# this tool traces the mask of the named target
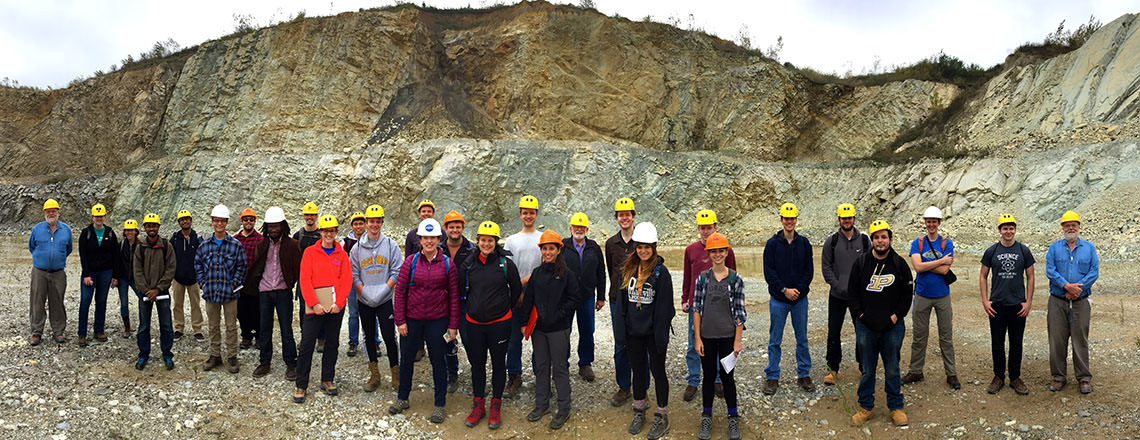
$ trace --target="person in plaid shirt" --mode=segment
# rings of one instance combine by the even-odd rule
[[[728,415],[728,436],[729,440],[741,438],[735,381],[733,371],[727,371],[719,361],[730,354],[738,355],[742,348],[742,333],[746,319],[744,283],[736,271],[725,265],[731,248],[725,236],[715,232],[706,237],[704,248],[713,266],[697,275],[693,299],[693,328],[695,335],[694,349],[701,358],[704,378],[702,393],[703,409],[698,434],[698,439],[709,439],[711,435],[712,419],[712,405],[714,401],[715,387],[714,382],[719,373],[723,386]]]
[[[238,331],[236,322],[237,308],[237,300],[243,287],[247,267],[245,250],[241,243],[227,234],[225,230],[230,216],[228,208],[223,205],[216,205],[211,213],[214,234],[200,245],[195,256],[195,270],[202,292],[202,297],[206,302],[206,309],[209,328],[210,354],[202,369],[206,372],[221,365],[221,321],[224,314],[226,338],[228,371],[235,374],[239,372],[237,353]]]
[[[241,332],[241,338],[240,349],[249,349],[258,337],[257,332],[260,322],[258,286],[254,285],[247,285],[237,300],[237,317]],[[241,230],[232,236],[241,243],[244,249],[247,273],[255,260],[257,245],[264,237],[254,229],[257,218],[256,212],[250,208],[246,208],[241,213]]]

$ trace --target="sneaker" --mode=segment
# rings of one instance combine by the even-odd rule
[[[193,335],[196,341],[200,342],[205,340],[205,335],[199,332]]]
[[[555,430],[560,429],[568,420],[570,416],[569,410],[565,412],[557,412],[552,419],[548,426],[550,429]]]
[[[717,398],[723,398],[724,396],[724,391],[723,384],[718,382],[714,384],[714,393]]]
[[[470,428],[476,426],[485,415],[485,398],[475,397],[473,403],[473,407],[470,414],[465,418],[465,425]]]
[[[330,396],[334,396],[338,395],[339,391],[336,385],[330,381],[325,382],[321,382],[321,389],[325,394]]]
[[[996,394],[1004,385],[1004,380],[998,377],[994,377],[990,384],[986,389],[987,394]]]
[[[709,440],[711,437],[712,419],[711,414],[702,414],[700,421],[699,429],[696,437],[700,440]]]
[[[664,414],[658,413],[654,415],[654,421],[647,435],[647,440],[656,440],[661,438],[668,432],[669,428],[668,414]]]
[[[640,433],[643,428],[646,419],[644,410],[635,410],[634,413],[633,418],[628,428],[628,433],[631,435],[636,435]]]
[[[174,369],[175,365],[173,359],[174,358],[164,358],[163,363],[164,361],[164,368],[168,371],[170,371]]]
[[[255,369],[252,374],[253,377],[258,378],[263,377],[267,375],[271,372],[271,368],[269,364],[259,364]]]
[[[579,376],[583,379],[588,382],[594,382],[596,379],[595,373],[593,371],[591,366],[587,365],[585,366],[580,366],[579,371]]]
[[[76,342],[79,347],[85,347],[89,346],[87,338],[83,336],[81,336],[77,338]]]
[[[295,366],[286,366],[286,370],[284,376],[287,381],[295,381],[297,377],[296,368]]]
[[[740,423],[738,415],[733,416],[728,416],[728,440],[741,440],[742,436],[739,425]]]
[[[549,408],[542,408],[536,407],[526,415],[526,420],[529,422],[536,422],[545,416],[549,412]]]
[[[406,410],[410,408],[409,402],[406,400],[398,400],[389,407],[388,412],[391,415],[399,414]]]
[[[631,393],[629,388],[621,388],[612,396],[610,402],[612,406],[617,407],[623,405],[631,397]]]
[[[318,339],[316,342],[315,348],[315,352],[319,353],[323,353],[324,349],[325,341],[324,339]]]
[[[852,417],[852,425],[856,427],[860,427],[864,425],[868,420],[872,418],[873,414],[871,410],[860,408],[856,412]]]
[[[457,391],[458,387],[458,375],[449,375],[447,382],[447,394],[453,394]]]
[[[222,364],[222,359],[217,356],[210,356],[203,365],[203,371],[210,371]]]
[[[894,425],[900,427],[908,425],[908,418],[904,411],[900,409],[896,410],[892,410],[890,413],[892,421]]]
[[[692,401],[695,397],[698,391],[698,387],[693,385],[688,385],[682,395],[683,401],[687,402]]]
[[[180,340],[183,336],[184,335],[183,332],[179,331],[175,331],[174,334],[174,339],[176,340]]]
[[[805,392],[812,392],[816,391],[816,388],[810,377],[804,377],[797,379],[797,382]]]
[[[512,398],[517,394],[522,382],[520,374],[508,374],[508,381],[506,384],[503,394],[504,398]]]
[[[762,391],[764,395],[773,395],[777,392],[779,385],[778,379],[767,379],[764,387]]]
[[[306,398],[306,389],[302,388],[296,388],[293,397],[293,402],[299,404],[304,402]]]
[[[32,334],[30,338],[29,339],[29,345],[32,346],[37,346],[41,344],[42,342],[42,335],[40,334]]]
[[[445,407],[435,406],[431,416],[429,417],[429,421],[433,423],[438,424],[442,423],[445,419],[446,413]]]
[[[823,382],[824,384],[830,386],[834,386],[836,383],[836,378],[837,374],[834,372],[830,372],[824,377]]]
[[[1029,395],[1029,390],[1026,384],[1019,378],[1011,381],[1010,384],[1010,388],[1014,390],[1016,394],[1021,395]]]
[[[1083,380],[1079,382],[1079,390],[1081,394],[1090,394],[1093,390],[1090,380]]]
[[[143,370],[147,364],[148,360],[146,357],[139,357],[134,366],[136,370]]]
[[[228,372],[232,374],[237,374],[240,370],[238,359],[237,357],[232,357],[227,360],[228,368]]]
[[[909,372],[901,378],[903,384],[908,384],[913,383],[920,382],[924,380],[924,375],[921,373],[917,373]]]
[[[954,390],[960,390],[961,384],[957,376],[953,375],[954,376],[947,376],[946,381],[950,388]]]
[[[252,347],[252,340],[249,338],[243,338],[239,344],[239,348],[243,350],[248,349]]]
[[[99,342],[107,342],[107,338],[105,334],[106,333],[97,333],[94,335],[94,339]]]
[[[357,355],[358,351],[358,345],[356,344],[349,344],[349,347],[346,353],[347,357],[354,357]]]
[[[490,405],[488,419],[488,429],[496,429],[501,426],[501,413],[502,399],[498,398],[492,398]]]

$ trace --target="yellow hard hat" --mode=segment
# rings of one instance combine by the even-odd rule
[[[590,225],[588,217],[585,213],[581,212],[577,212],[571,216],[569,223],[570,226],[576,226],[589,227]]]
[[[91,209],[91,216],[106,216],[106,207],[102,204],[95,204]]]
[[[180,220],[183,218],[192,218],[190,211],[184,209],[182,210],[181,210],[177,213],[176,220]],[[146,223],[145,219],[143,223]]]
[[[876,220],[871,223],[868,229],[870,236],[877,232],[882,230],[886,230],[891,231],[891,227],[886,221],[882,220]]]
[[[696,216],[696,224],[699,226],[708,225],[712,225],[717,223],[717,217],[714,211],[707,209],[705,209],[698,212]]]
[[[521,208],[539,210],[538,202],[537,198],[531,195],[524,195],[520,200],[518,207]]]
[[[157,225],[161,225],[160,219],[158,215],[154,213],[149,213],[144,216],[143,223],[144,225],[150,223]]]
[[[43,210],[52,209],[59,209],[60,207],[59,203],[54,199],[49,199],[44,203],[43,208]]]
[[[785,203],[780,207],[779,212],[780,217],[787,218],[794,218],[798,217],[798,212],[797,208],[794,204],[790,203]]]
[[[307,202],[302,209],[302,214],[318,214],[319,212],[318,206],[312,202]]]
[[[483,235],[492,236],[498,238],[500,237],[500,227],[495,223],[491,221],[485,221],[480,223],[477,229],[477,235]]]
[[[430,206],[433,210],[434,212],[435,207],[434,203],[428,199],[424,199],[424,200],[420,202],[417,206],[417,213],[422,207],[426,206]]]
[[[615,212],[624,211],[635,211],[635,206],[633,202],[630,198],[623,197],[619,199],[615,202],[614,210]]]
[[[374,204],[367,207],[365,211],[365,218],[384,218],[385,216],[383,208],[379,205]]]
[[[350,223],[354,222],[359,219],[363,221],[366,218],[364,213],[359,211],[352,213],[350,217]]]
[[[1012,215],[1012,214],[1005,213],[1000,216],[998,220],[997,224],[999,228],[1003,225],[1007,223],[1014,224],[1016,227],[1016,221]]]
[[[132,219],[128,219],[124,222],[123,226],[123,230],[129,230],[133,229],[137,231],[138,229],[138,223],[136,220]]]
[[[339,227],[336,217],[332,215],[326,215],[321,217],[318,221],[318,229],[335,228]]]
[[[1060,223],[1063,224],[1069,222],[1074,222],[1081,223],[1081,220],[1078,214],[1071,210],[1067,211],[1062,215]]]
[[[837,206],[837,216],[841,218],[850,217],[855,217],[855,209],[853,205],[849,203],[844,203]]]

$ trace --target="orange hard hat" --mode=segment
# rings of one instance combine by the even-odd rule
[[[446,214],[444,218],[443,224],[445,227],[448,223],[456,221],[460,222],[464,224],[466,223],[464,218],[461,214],[454,210],[451,210]]]
[[[562,238],[558,233],[553,230],[548,229],[541,234],[539,244],[538,242],[539,247],[545,244],[553,244],[559,247],[563,245]]]
[[[258,218],[257,217],[257,215],[255,211],[251,208],[245,208],[241,213],[239,218],[250,217]]]
[[[705,250],[707,251],[715,249],[726,249],[731,248],[726,237],[722,234],[718,233],[713,233],[706,239],[705,246]]]

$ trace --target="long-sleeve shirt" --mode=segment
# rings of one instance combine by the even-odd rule
[[[377,240],[371,240],[367,234],[358,241],[349,253],[352,274],[354,282],[363,286],[363,290],[358,293],[357,300],[371,307],[378,307],[392,299],[392,290],[386,282],[392,281],[394,285],[398,277],[400,266],[403,262],[401,252],[396,242],[381,233]]]
[[[1056,241],[1049,246],[1046,256],[1047,264],[1046,272],[1050,282],[1050,294],[1060,297],[1065,297],[1064,285],[1070,283],[1083,284],[1080,297],[1085,297],[1091,294],[1091,288],[1099,276],[1099,260],[1096,249],[1090,242],[1079,238],[1071,251],[1067,243],[1064,239]]]
[[[608,290],[609,301],[614,304],[618,299],[619,292],[623,286],[625,280],[621,280],[621,269],[631,254],[635,251],[636,243],[631,240],[625,241],[621,235],[620,230],[604,242],[604,246],[606,265],[610,286]]]
[[[243,287],[247,267],[244,247],[238,241],[228,234],[219,244],[211,237],[199,245],[194,260],[194,265],[196,277],[202,292],[202,298],[210,303],[222,303],[236,300],[241,295],[239,288]]]
[[[408,256],[401,265],[393,297],[394,321],[397,326],[405,324],[407,319],[426,320],[433,320],[441,318],[448,318],[448,329],[458,329],[460,315],[459,302],[458,269],[454,263],[440,251],[430,260],[421,252]],[[414,267],[415,274],[411,273]]]
[[[257,245],[263,238],[262,234],[256,231],[252,231],[250,235],[246,236],[239,232],[233,235],[234,238],[240,242],[244,250],[246,258],[247,270],[248,270],[255,260]]]
[[[70,227],[62,221],[58,221],[54,231],[49,227],[47,222],[43,221],[33,227],[30,234],[28,247],[31,254],[33,266],[38,269],[48,271],[57,271],[66,268],[66,259],[72,252],[72,235]]]
[[[712,263],[705,248],[705,244],[700,241],[696,241],[687,247],[684,252],[683,263],[683,278],[681,303],[693,306],[693,295],[696,279],[701,273],[711,268]],[[736,270],[736,262],[733,250],[729,248],[725,263],[728,268]]]
[[[814,274],[813,257],[810,243],[807,238],[795,232],[791,244],[784,238],[783,231],[779,231],[765,244],[763,261],[764,275],[771,297],[779,301],[794,304],[804,299],[808,295]],[[798,290],[800,294],[796,301],[789,300],[782,290],[786,288],[793,288]]]
[[[869,238],[864,234],[853,228],[853,236],[849,239],[839,231],[827,238],[822,245],[821,254],[821,271],[824,278],[830,287],[830,295],[843,300],[848,300],[847,290],[849,278],[854,261],[864,254],[871,252],[872,247]]]
[[[117,236],[112,228],[104,226],[101,238],[92,224],[82,230],[77,243],[79,248],[81,267],[81,276],[86,277],[98,272],[109,270],[114,271],[118,254],[121,250]]]
[[[595,301],[606,301],[606,284],[607,280],[602,249],[596,242],[587,238],[584,240],[580,250],[577,249],[577,244],[571,236],[563,240],[563,254],[567,266],[578,278],[578,284],[582,301],[588,298],[595,298]],[[565,252],[568,248],[572,252]]]
[[[903,319],[909,311],[913,300],[913,277],[906,261],[891,248],[884,259],[875,258],[872,252],[864,254],[854,262],[848,284],[849,306],[856,318],[873,331],[880,332],[888,330]],[[896,316],[898,322],[892,323],[890,319],[891,314]]]
[[[348,255],[344,251],[340,243],[334,243],[333,251],[329,254],[319,243],[306,248],[302,256],[300,269],[299,284],[303,300],[310,309],[319,303],[315,288],[332,287],[335,295],[334,302],[340,310],[345,310],[348,296],[352,288],[352,274]]]

